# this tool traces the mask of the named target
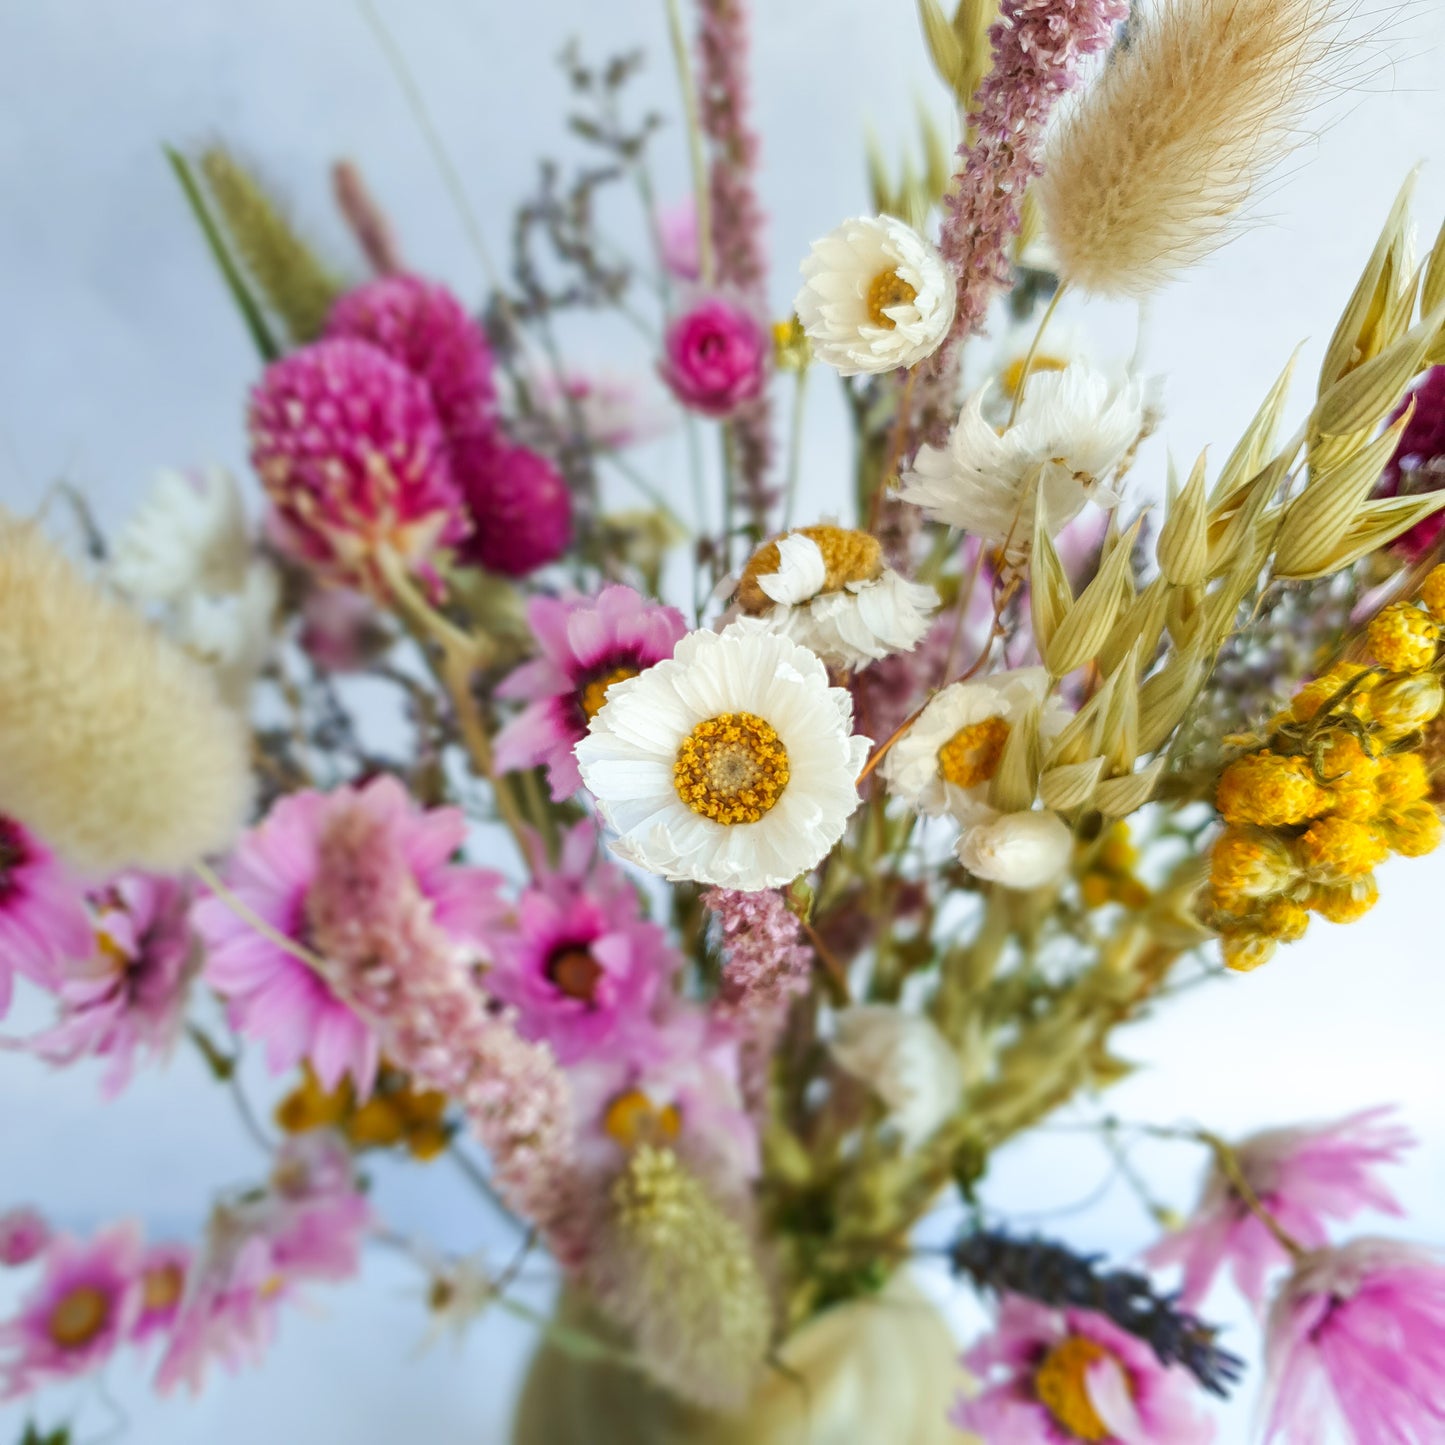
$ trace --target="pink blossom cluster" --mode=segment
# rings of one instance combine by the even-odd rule
[[[703,902],[717,920],[725,962],[719,999],[724,1009],[748,1016],[768,1015],[783,1009],[791,998],[806,991],[813,963],[813,951],[800,941],[800,924],[781,894],[775,890],[749,892],[714,887],[703,895]]]

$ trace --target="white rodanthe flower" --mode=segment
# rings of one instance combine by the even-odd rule
[[[240,707],[272,651],[281,586],[274,568],[260,558],[251,563],[239,591],[224,594],[194,593],[171,607],[165,624],[168,635],[213,670],[223,697]]]
[[[1038,810],[999,814],[987,809],[966,825],[956,845],[957,858],[968,871],[981,878],[1017,890],[1037,889],[1058,880],[1069,867],[1073,849],[1073,837],[1069,828],[1050,810]]]
[[[719,634],[699,630],[682,639],[672,656],[633,678],[614,683],[575,750],[584,783],[593,794],[604,819],[618,835],[611,847],[621,856],[658,875],[751,891],[784,885],[816,865],[835,846],[859,800],[855,781],[868,755],[871,740],[852,734],[852,697],[843,689],[830,687],[825,666],[814,654],[755,620],[741,619]]]
[[[963,1085],[963,1073],[955,1050],[927,1017],[906,1012],[891,1005],[858,1005],[841,1011],[836,1018],[836,1035],[830,1047],[834,1059],[848,1073],[866,1083],[888,1108],[891,1121],[911,1149],[923,1144],[958,1108]]]
[[[745,567],[737,589],[741,610],[805,646],[835,667],[859,667],[890,654],[913,650],[926,633],[939,598],[933,588],[913,583],[884,565],[880,543],[868,533],[826,525],[798,529],[764,545]]]
[[[1104,483],[1147,429],[1145,387],[1134,377],[1116,383],[1083,361],[1073,361],[1062,370],[1031,375],[1015,423],[1000,434],[985,416],[989,387],[968,398],[945,447],[922,446],[911,470],[904,474],[899,496],[923,508],[931,518],[1005,547],[1015,560],[1026,552],[1034,531],[1036,499],[1041,492],[1044,524],[1052,536],[1076,516],[1089,500],[1106,510],[1118,504],[1119,497]]]
[[[946,337],[955,317],[955,283],[938,250],[903,222],[888,216],[851,219],[815,243],[800,267],[805,281],[793,304],[817,357],[844,375],[875,374],[912,366],[934,352]]]
[[[1011,729],[1028,710],[1041,705],[1040,732],[1045,741],[1058,735],[1070,714],[1060,700],[1049,696],[1049,676],[1043,667],[1030,667],[1008,671],[974,681],[955,683],[940,691],[885,756],[879,769],[890,792],[926,815],[968,817],[985,802],[988,786],[999,766]]]
[[[213,466],[190,473],[168,470],[158,473],[143,500],[116,537],[110,571],[112,581],[128,595],[148,602],[176,602],[196,592],[226,594],[241,590],[251,556],[251,539],[239,489],[233,477],[224,468]]]

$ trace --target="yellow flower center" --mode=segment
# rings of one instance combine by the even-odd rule
[[[938,763],[940,775],[946,782],[965,789],[974,787],[991,779],[997,771],[1011,728],[1003,717],[993,716],[962,728],[938,750]]]
[[[613,684],[639,675],[639,669],[629,666],[619,666],[587,683],[581,690],[578,696],[579,703],[588,721],[593,718],[605,703],[607,692]]]
[[[47,1324],[47,1331],[52,1341],[63,1349],[78,1349],[84,1347],[97,1337],[105,1327],[110,1317],[110,1297],[103,1291],[91,1285],[80,1285],[61,1298],[51,1312]]]
[[[147,1312],[167,1310],[177,1303],[183,1291],[185,1277],[183,1269],[178,1263],[169,1262],[144,1273],[142,1280],[142,1296],[144,1306]]]
[[[632,1089],[619,1095],[608,1105],[603,1118],[603,1130],[618,1143],[629,1149],[643,1143],[667,1143],[676,1139],[681,1130],[681,1115],[676,1106],[670,1103],[659,1108],[642,1090]]]
[[[841,591],[847,584],[874,581],[884,569],[881,543],[867,532],[825,525],[796,528],[795,533],[805,536],[818,547],[826,570],[820,594]],[[752,616],[764,613],[775,605],[759,584],[758,578],[775,574],[782,563],[777,538],[761,546],[747,564],[738,584],[738,601],[743,610]]]
[[[896,270],[884,270],[875,275],[869,285],[866,299],[867,315],[872,322],[887,329],[895,329],[896,321],[886,314],[886,308],[909,304],[915,300],[917,295],[916,289],[899,275]]]
[[[595,998],[596,986],[605,972],[585,945],[565,945],[554,952],[549,959],[545,970],[548,979],[563,995],[584,1002],[591,1002]]]
[[[1022,387],[1025,379],[1025,357],[1018,357],[1001,372],[1000,381],[1005,394],[1010,399],[1016,396]],[[1037,353],[1029,365],[1027,375],[1031,377],[1044,372],[1056,372],[1066,370],[1068,363],[1067,358]]]
[[[776,731],[763,719],[747,712],[721,714],[698,724],[680,746],[674,767],[674,785],[679,797],[695,812],[725,826],[757,822],[777,804],[790,779],[788,754]]]
[[[1036,1369],[1033,1382],[1036,1395],[1057,1424],[1075,1439],[1092,1443],[1109,1440],[1109,1428],[1099,1416],[1088,1394],[1086,1376],[1088,1369],[1100,1360],[1110,1357],[1106,1348],[1083,1336],[1071,1335],[1050,1350]]]

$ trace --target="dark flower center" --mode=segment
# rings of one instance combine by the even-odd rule
[[[28,860],[28,852],[25,846],[22,833],[17,824],[5,817],[0,817],[0,901],[15,889],[14,875]]]
[[[595,1001],[596,987],[605,971],[584,944],[567,944],[556,949],[549,957],[545,971],[548,979],[564,996],[588,1003]]]

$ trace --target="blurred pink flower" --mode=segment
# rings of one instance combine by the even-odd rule
[[[11,1001],[16,972],[41,985],[54,986],[62,963],[89,955],[93,939],[79,886],[39,839],[13,819],[0,814],[0,1019],[6,1015]]]
[[[1266,1341],[1266,1440],[1292,1445],[1318,1445],[1338,1425],[1359,1445],[1420,1445],[1445,1439],[1445,1268],[1435,1253],[1398,1241],[1364,1236],[1340,1248],[1305,1255],[1282,1286],[1269,1312]]]
[[[168,1334],[179,1314],[192,1261],[192,1249],[187,1245],[175,1242],[165,1242],[147,1247],[140,1260],[138,1268],[139,1311],[130,1335],[131,1342],[141,1344],[158,1335]]]
[[[512,445],[494,434],[460,441],[453,452],[454,469],[471,530],[459,552],[463,559],[505,576],[525,576],[563,556],[572,539],[572,503],[565,478],[547,457],[526,447]]]
[[[696,203],[690,195],[669,205],[658,207],[655,213],[656,230],[663,268],[675,279],[694,283],[700,277],[699,230]]]
[[[685,406],[707,417],[727,417],[762,393],[766,379],[771,341],[759,321],[744,307],[719,295],[702,299],[670,322],[664,337],[664,358],[659,371],[677,399]]]
[[[224,873],[224,882],[250,911],[296,945],[325,953],[333,944],[323,920],[346,916],[335,894],[352,880],[329,875],[323,864],[322,839],[332,817],[357,808],[374,820],[382,846],[375,859],[386,875],[378,885],[414,887],[434,924],[459,956],[481,957],[497,909],[498,875],[450,861],[466,838],[466,823],[460,809],[421,809],[394,777],[382,776],[359,788],[342,788],[331,793],[301,792],[281,799],[261,823],[241,838]],[[228,1001],[233,1024],[243,1033],[265,1043],[270,1069],[281,1073],[307,1058],[328,1090],[349,1074],[364,1098],[372,1088],[379,1058],[376,1034],[314,969],[238,916],[223,898],[208,897],[196,904],[193,920],[206,945],[205,979]]]
[[[586,733],[591,718],[602,706],[611,683],[631,677],[670,655],[688,629],[679,611],[650,601],[632,589],[618,585],[605,588],[595,599],[533,598],[526,614],[541,655],[515,669],[496,690],[499,698],[525,700],[529,705],[501,729],[496,740],[496,766],[503,772],[546,765],[553,799],[559,802],[577,792],[582,782],[572,750]]]
[[[1214,1438],[1214,1424],[1197,1410],[1199,1387],[1182,1366],[1162,1366],[1150,1347],[1094,1312],[1077,1310],[1058,1311],[1017,1297],[1004,1298],[995,1331],[965,1354],[963,1367],[977,1378],[980,1392],[959,1402],[952,1423],[994,1445],[1075,1445],[1079,1441],[1109,1442],[1113,1445],[1203,1445]]]
[[[50,1227],[37,1210],[27,1206],[20,1206],[0,1214],[0,1266],[19,1267],[34,1261],[43,1251],[51,1239]]]
[[[28,1393],[43,1384],[87,1373],[104,1363],[129,1334],[140,1307],[137,1273],[141,1240],[135,1227],[121,1224],[84,1243],[68,1237],[57,1238],[45,1252],[43,1276],[22,1302],[17,1317],[0,1327],[0,1399],[12,1399]]]
[[[651,440],[667,432],[673,420],[654,387],[649,393],[639,378],[606,373],[567,372],[560,377],[549,371],[533,383],[533,400],[552,431],[602,450],[615,451]]]
[[[1328,1242],[1328,1221],[1349,1219],[1366,1208],[1401,1215],[1399,1203],[1375,1174],[1380,1165],[1396,1163],[1415,1141],[1404,1127],[1390,1120],[1390,1106],[1373,1108],[1324,1125],[1274,1129],[1254,1135],[1235,1146],[1235,1155],[1245,1178],[1264,1209],[1300,1244],[1313,1249]],[[1210,1170],[1192,1220],[1154,1245],[1145,1256],[1155,1268],[1179,1263],[1183,1268],[1181,1299],[1186,1308],[1196,1306],[1205,1296],[1219,1271],[1228,1265],[1241,1292],[1256,1307],[1263,1306],[1268,1273],[1288,1261],[1288,1253],[1244,1202],[1216,1163]]]
[[[1436,491],[1445,485],[1445,366],[1434,366],[1389,418],[1395,422],[1413,405],[1413,413],[1402,432],[1396,451],[1383,473],[1378,491],[1382,497]],[[1437,512],[1403,534],[1393,545],[1414,561],[1424,556],[1435,546],[1445,528],[1445,513]]]
[[[61,1014],[55,1026],[27,1041],[27,1047],[52,1064],[66,1066],[89,1056],[111,1060],[101,1088],[111,1098],[127,1085],[140,1055],[162,1061],[170,1052],[183,1027],[189,985],[195,959],[195,947],[189,924],[190,888],[183,882],[162,876],[133,872],[120,874],[91,895],[97,945],[88,958],[68,963],[56,990]]]
[[[302,605],[299,643],[316,665],[329,672],[342,673],[360,669],[385,635],[380,626],[377,605],[365,594],[349,588],[319,585],[309,589]]]

